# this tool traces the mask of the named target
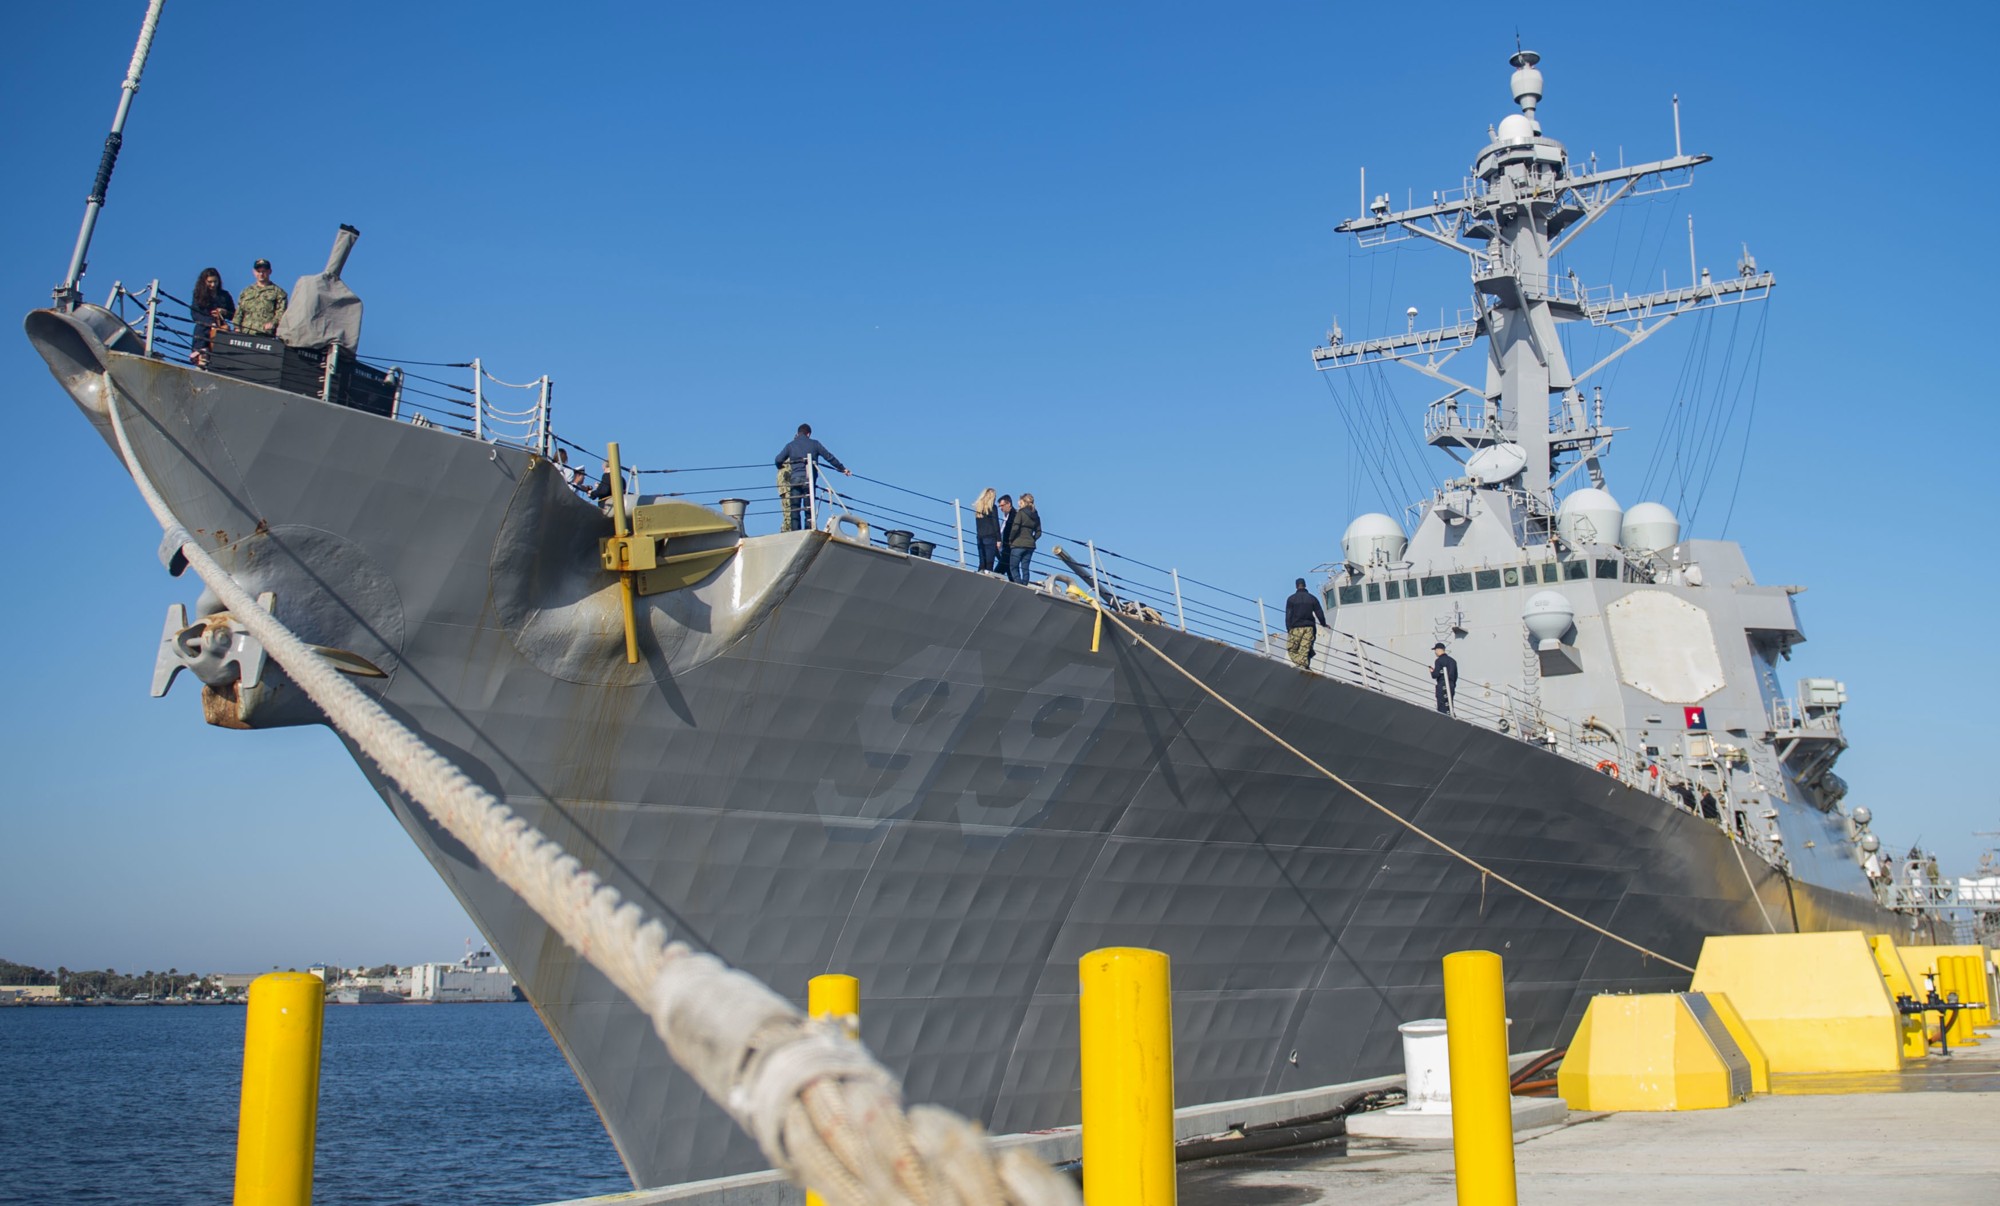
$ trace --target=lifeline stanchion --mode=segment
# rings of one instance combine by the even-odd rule
[[[1443,966],[1452,1109],[1452,1134],[1457,1203],[1461,1206],[1514,1206],[1517,1201],[1502,962],[1499,955],[1486,951],[1462,951],[1445,956]]]
[[[315,1130],[325,986],[317,976],[287,971],[258,976],[249,987],[234,1195],[235,1206],[309,1206],[312,1195]]]
[[[1080,1007],[1083,1173],[1085,1206],[1174,1206],[1177,1191],[1174,1140],[1173,1068],[1168,955],[1143,948],[1104,948],[1086,954],[1080,961]]]
[[[859,982],[856,977],[844,974],[830,973],[812,977],[808,986],[808,1015],[813,1018],[838,1020],[849,1039],[859,1041]],[[826,1206],[825,1199],[815,1192],[808,1190],[805,1196],[806,1206]]]

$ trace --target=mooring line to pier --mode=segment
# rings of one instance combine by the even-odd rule
[[[1102,619],[1107,619],[1216,702],[1332,782],[1425,841],[1526,898],[1582,926],[1650,958],[1692,974],[1695,968],[1644,946],[1555,903],[1516,882],[1402,816],[1279,736],[1147,639],[1113,609],[1107,609],[1093,596],[1091,600]]]
[[[123,460],[149,509],[203,581],[339,731],[352,739],[399,788],[477,855],[483,865],[647,1014],[672,1057],[757,1142],[772,1165],[839,1206],[909,1203],[913,1206],[1072,1206],[1080,1200],[1072,1182],[1019,1148],[995,1155],[981,1127],[937,1106],[904,1107],[897,1078],[835,1022],[811,1020],[758,979],[668,938],[666,929],[477,783],[346,678],[258,602],[187,530],[141,466],[123,421],[119,389],[104,370],[105,404]]]

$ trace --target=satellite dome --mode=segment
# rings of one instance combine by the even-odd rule
[[[1506,481],[1520,474],[1526,466],[1527,456],[1525,449],[1518,444],[1499,443],[1480,450],[1472,455],[1466,463],[1468,476],[1477,484],[1492,485]]]
[[[1863,836],[1860,843],[1861,848],[1868,853],[1877,853],[1880,848],[1880,840],[1871,833]]]
[[[1521,50],[1509,58],[1510,64],[1517,67],[1510,80],[1510,90],[1517,104],[1531,112],[1536,108],[1543,95],[1544,78],[1537,68],[1540,56],[1537,51]]]
[[[1858,806],[1850,814],[1853,821],[1858,827],[1865,827],[1872,822],[1872,811],[1865,806]]]
[[[1620,538],[1624,512],[1609,491],[1588,487],[1576,490],[1564,498],[1558,509],[1557,522],[1558,532],[1564,542],[1573,547],[1597,544],[1612,544]]]
[[[1358,517],[1349,524],[1342,538],[1342,548],[1345,559],[1350,563],[1362,565],[1372,564],[1378,559],[1392,563],[1400,560],[1407,546],[1407,539],[1399,523],[1388,514],[1368,513]]]
[[[1512,144],[1531,142],[1535,135],[1535,126],[1533,120],[1524,114],[1516,113],[1507,116],[1498,123],[1497,132],[1497,141]]]
[[[1574,612],[1567,598],[1558,591],[1538,591],[1528,599],[1523,612],[1523,621],[1534,641],[1558,640],[1573,627]]]
[[[1622,523],[1619,544],[1627,550],[1639,552],[1653,552],[1671,547],[1680,541],[1680,523],[1669,507],[1653,502],[1642,502],[1633,506],[1625,513]]]

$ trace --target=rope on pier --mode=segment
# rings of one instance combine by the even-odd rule
[[[1437,848],[1523,896],[1580,925],[1652,959],[1693,974],[1694,968],[1632,941],[1561,906],[1492,869],[1379,802],[1266,727],[1145,638],[1118,613],[1097,603],[1098,614],[1112,623],[1219,704],[1347,792]]]
[[[145,502],[202,580],[334,725],[576,950],[646,1012],[675,1061],[758,1142],[772,1165],[839,1206],[1070,1206],[1080,1200],[1070,1181],[1019,1149],[996,1155],[979,1126],[935,1106],[904,1110],[897,1079],[835,1022],[811,1020],[761,981],[668,938],[665,928],[467,776],[337,671],[247,592],[189,533],[142,468],[125,428],[118,388],[105,373],[107,408],[121,454]]]

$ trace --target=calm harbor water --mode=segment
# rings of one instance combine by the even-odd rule
[[[329,1007],[326,1013],[314,1200],[335,1206],[452,1203],[515,1206],[625,1190],[631,1187],[596,1114],[529,1005],[482,1005]],[[232,1193],[238,1088],[245,1010],[241,1007],[0,1008],[0,1203],[227,1203]]]

